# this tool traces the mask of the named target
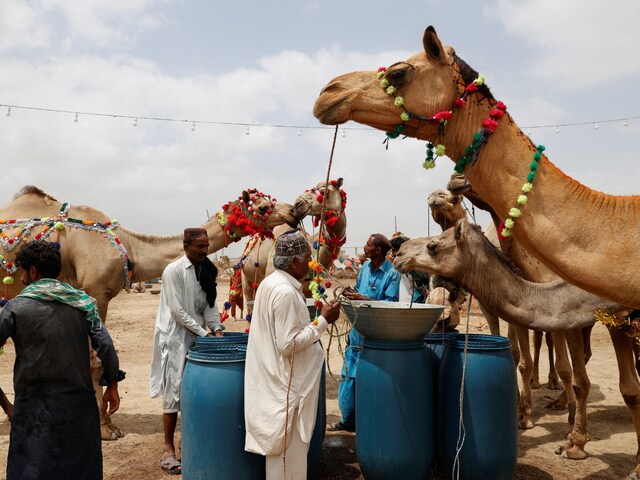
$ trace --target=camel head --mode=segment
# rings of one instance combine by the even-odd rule
[[[455,195],[448,190],[438,189],[428,195],[428,205],[431,211],[432,218],[440,225],[443,231],[456,224],[459,219],[466,218],[466,214],[462,206],[462,195]]]
[[[306,191],[298,196],[294,204],[294,215],[298,220],[302,220],[305,216],[313,216],[315,221],[320,219],[323,209],[323,201],[327,224],[333,221],[335,223],[343,212],[346,207],[346,193],[342,190],[343,178],[339,178],[336,180],[331,180],[327,186],[324,181],[319,183],[314,187]]]
[[[278,225],[287,224],[293,228],[297,228],[298,222],[293,213],[293,205],[279,202],[274,198],[255,189],[244,190],[236,201],[228,202],[221,207],[223,211],[216,214],[216,219],[228,233],[229,237],[237,240],[243,236],[257,234],[268,237],[272,236],[272,229]]]
[[[472,225],[464,218],[456,223],[455,227],[447,229],[440,236],[415,238],[403,243],[396,255],[394,262],[394,267],[403,274],[413,270],[421,271],[447,278],[456,279],[460,278],[460,273],[468,267],[470,258],[469,241],[474,241],[477,235],[483,236],[478,227]]]
[[[423,50],[405,60],[393,64],[384,71],[361,71],[344,74],[333,79],[323,88],[314,106],[314,114],[321,123],[330,125],[341,124],[351,120],[388,132],[393,131],[401,122],[405,127],[403,135],[424,139],[437,137],[440,121],[425,121],[439,112],[450,111],[456,99],[463,93],[464,85],[473,81],[473,73],[466,74],[460,66],[464,63],[464,70],[470,68],[456,56],[453,48],[443,46],[433,27],[429,25],[423,36]],[[405,112],[410,118],[404,122],[399,116]]]

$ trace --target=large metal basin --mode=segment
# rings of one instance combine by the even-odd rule
[[[365,338],[384,340],[405,340],[422,339],[433,328],[445,308],[441,305],[400,302],[372,301],[366,300],[362,301],[343,301],[342,308],[355,329]]]

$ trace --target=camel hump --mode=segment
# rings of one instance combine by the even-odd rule
[[[15,200],[20,197],[24,195],[30,194],[34,194],[51,199],[53,201],[58,202],[55,198],[41,190],[41,189],[33,185],[28,185],[23,187],[14,195],[13,200]]]

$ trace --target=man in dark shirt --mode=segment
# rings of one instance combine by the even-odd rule
[[[97,311],[95,300],[85,293],[55,279],[61,271],[61,254],[53,244],[41,241],[33,241],[24,245],[16,255],[15,262],[20,269],[20,277],[25,287],[17,297],[9,301],[0,313],[0,346],[11,336],[16,352],[14,375],[15,404],[11,418],[11,429],[7,468],[7,480],[20,479],[102,479],[102,458],[99,415],[90,370],[89,338],[105,369],[100,383],[106,386],[103,401],[109,414],[113,414],[119,407],[118,381],[124,378],[112,340]]]

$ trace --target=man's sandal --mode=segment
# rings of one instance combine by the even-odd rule
[[[181,465],[180,461],[178,461],[174,455],[172,455],[160,460],[160,467],[166,472],[172,474],[181,474]]]

